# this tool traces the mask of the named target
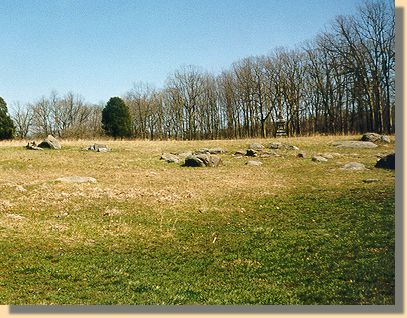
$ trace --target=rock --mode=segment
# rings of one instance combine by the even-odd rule
[[[222,164],[222,161],[220,157],[209,155],[211,154],[208,153],[204,154],[200,154],[187,156],[185,160],[184,166],[195,167],[206,167],[204,166],[212,167],[216,167]]]
[[[292,145],[285,145],[286,149],[291,150],[298,150],[300,149],[296,146]]]
[[[329,161],[325,158],[321,156],[315,155],[312,157],[312,161],[319,162],[326,162]]]
[[[332,143],[332,145],[338,148],[375,148],[378,146],[372,142],[366,141],[340,141]]]
[[[110,147],[109,149],[108,146],[107,146],[103,144],[93,144],[89,146],[82,149],[83,150],[87,150],[99,152],[106,152],[110,151]]]
[[[258,150],[264,149],[265,148],[262,144],[258,143],[253,143],[249,145],[249,149]]]
[[[263,150],[261,151],[260,152],[260,157],[264,157],[279,156],[275,151],[271,150]]]
[[[212,148],[208,150],[210,154],[221,154],[225,153],[225,150],[219,147],[215,148]]]
[[[258,166],[262,165],[262,162],[253,160],[249,160],[251,161],[246,162],[246,165],[251,166]]]
[[[52,136],[53,135],[48,135],[47,138],[42,141],[38,146],[38,147],[42,148],[46,148],[58,150],[61,149],[61,146],[57,139]]]
[[[43,150],[43,148],[41,148],[36,145],[35,141],[31,142],[28,142],[28,144],[26,146],[27,149],[32,150]]]
[[[306,158],[307,157],[305,152],[299,152],[297,155],[297,157],[302,158]]]
[[[246,151],[242,150],[239,150],[235,152],[234,155],[237,156],[245,156],[246,155]]]
[[[173,154],[169,153],[163,153],[160,158],[160,160],[164,160],[168,163],[178,163],[180,159],[179,158],[179,157]]]
[[[180,158],[185,158],[192,155],[193,154],[192,151],[182,151],[184,152],[176,153],[171,153],[176,155]]]
[[[63,177],[56,179],[56,181],[70,183],[95,183],[97,182],[95,178],[89,177],[73,176],[69,176],[67,177]]]
[[[370,183],[377,182],[380,180],[378,179],[370,178],[372,179],[364,179],[363,182],[366,183]]]
[[[386,143],[390,143],[391,142],[389,136],[383,135],[381,137],[381,141]]]
[[[393,169],[394,171],[395,167],[395,153],[391,153],[387,155],[378,160],[375,166],[376,168]]]
[[[319,156],[323,157],[327,159],[332,159],[335,157],[330,153],[320,153],[316,155]]]
[[[209,153],[209,148],[202,148],[194,152],[196,154],[202,154]]]
[[[245,155],[247,156],[256,157],[257,155],[257,151],[253,149],[247,149]]]
[[[347,170],[366,170],[366,168],[364,164],[356,162],[351,162],[346,164],[340,169]]]
[[[362,136],[361,141],[366,141],[375,142],[381,139],[381,135],[380,135],[376,133],[366,133]]]
[[[375,133],[366,133],[362,136],[361,141],[380,142],[390,143],[390,138],[386,135],[382,135]]]
[[[283,147],[283,144],[280,142],[271,142],[273,143],[269,144],[269,148],[274,149],[279,149]]]

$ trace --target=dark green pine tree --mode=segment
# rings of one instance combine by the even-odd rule
[[[118,97],[112,97],[108,102],[102,112],[102,126],[106,134],[107,135],[116,138],[130,137],[132,132],[131,117],[129,109],[122,99]]]
[[[1,96],[0,98],[0,140],[10,139],[14,138],[15,134],[15,127],[13,121],[9,115],[8,112],[7,105],[3,98]]]

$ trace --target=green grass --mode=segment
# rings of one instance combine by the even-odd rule
[[[162,150],[196,149],[215,142],[165,143],[150,143],[148,148],[144,142],[111,142],[114,152],[105,154],[81,152],[75,142],[59,152],[46,151],[41,154],[10,146],[1,147],[0,186],[1,195],[0,208],[0,303],[7,304],[395,304],[394,239],[394,171],[374,169],[375,154],[389,149],[358,150],[358,159],[354,160],[356,151],[340,150],[343,157],[320,164],[298,158],[291,152],[281,152],[281,157],[261,158],[262,167],[245,167],[243,159],[235,159],[229,154],[223,156],[225,166],[214,169],[185,168],[157,160]],[[288,140],[308,152],[338,151],[327,146],[327,137]],[[58,183],[52,180],[62,175],[96,176],[98,183],[80,185]],[[370,169],[359,173],[339,170],[341,162],[358,161],[366,164]],[[231,152],[243,147],[250,141],[225,141],[217,143]],[[378,183],[362,183],[363,178],[380,178]],[[20,220],[10,219],[10,214],[21,216]],[[26,191],[15,191],[20,184]]]

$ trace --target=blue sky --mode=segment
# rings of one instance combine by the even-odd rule
[[[8,104],[19,101],[23,103],[32,102],[43,95],[47,96],[53,89],[63,94],[69,91],[82,95],[87,101],[95,103],[105,101],[112,96],[120,96],[130,89],[135,82],[147,82],[158,88],[163,86],[168,75],[183,65],[196,65],[216,74],[241,58],[253,55],[266,54],[277,46],[293,47],[311,39],[338,15],[353,14],[361,0],[191,0],[134,0],[130,1],[114,0],[56,0],[52,1],[16,0],[0,0],[0,94]]]

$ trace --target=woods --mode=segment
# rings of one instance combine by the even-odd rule
[[[360,6],[355,16],[339,16],[313,39],[294,48],[275,48],[267,55],[248,57],[235,62],[216,76],[195,66],[182,67],[169,75],[163,89],[155,89],[144,83],[135,84],[122,98],[130,110],[132,137],[146,139],[178,139],[183,140],[257,137],[270,137],[275,135],[277,117],[281,114],[287,123],[288,136],[298,136],[318,134],[348,134],[370,132],[392,134],[396,131],[394,126],[395,108],[395,18],[394,5],[383,1],[369,1]],[[18,137],[24,138],[30,135],[44,135],[53,134],[60,137],[89,137],[103,134],[101,121],[103,105],[92,105],[85,103],[82,97],[69,93],[61,97],[53,91],[48,98],[44,97],[33,103],[24,107],[16,104],[12,113]]]

